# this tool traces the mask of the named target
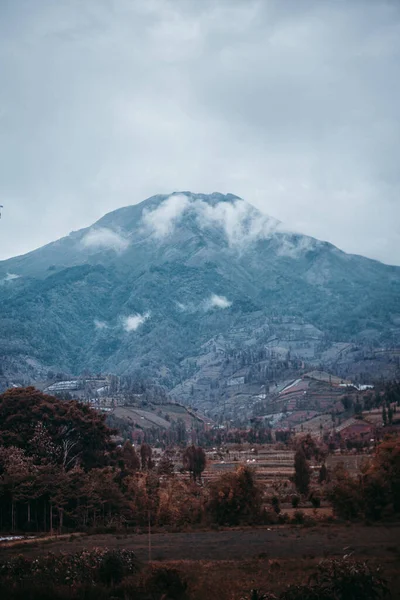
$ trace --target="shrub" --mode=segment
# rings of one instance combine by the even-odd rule
[[[342,559],[323,561],[318,567],[317,573],[313,574],[308,585],[291,586],[280,596],[281,600],[378,600],[388,597],[389,593],[387,583],[383,578],[379,568],[373,569],[365,562]]]
[[[299,506],[300,500],[299,496],[295,495],[293,497],[292,495],[291,503],[293,508],[297,508]]]
[[[364,514],[364,502],[359,482],[352,480],[347,474],[343,477],[338,478],[334,484],[328,489],[327,498],[332,504],[335,514],[341,518],[348,520],[352,520],[358,518]]]
[[[275,511],[270,509],[271,510],[265,510],[263,514],[263,523],[267,525],[275,525],[279,523],[279,516]]]
[[[321,502],[321,498],[317,495],[314,493],[312,493],[309,498],[314,509],[320,508]]]
[[[124,576],[125,568],[124,560],[120,552],[116,551],[110,551],[104,555],[101,561],[99,569],[99,578],[101,582],[107,585],[116,584],[121,582]]]
[[[289,513],[280,513],[278,517],[278,523],[281,524],[288,524],[290,521],[290,516],[287,514]]]
[[[297,524],[303,524],[305,520],[305,516],[304,512],[300,510],[296,510],[292,519],[292,523]]]
[[[13,557],[7,561],[0,563],[0,583],[15,583],[20,584],[29,583],[33,585],[44,584],[48,586],[57,585],[93,584],[99,582],[110,584],[119,582],[124,576],[136,573],[139,569],[139,564],[135,554],[128,550],[120,550],[110,551],[106,549],[95,549],[90,551],[86,550],[69,554],[60,554],[56,555],[51,553],[34,559],[27,559],[22,556]],[[115,575],[111,572],[115,568]]]
[[[157,598],[162,598],[166,600],[185,600],[187,597],[186,593],[187,587],[187,583],[183,580],[181,575],[177,569],[171,568],[157,568],[152,571],[145,584],[145,589]]]
[[[260,519],[261,511],[261,499],[262,497],[260,488],[256,481],[254,473],[250,468],[241,466],[233,473],[227,473],[223,475],[216,481],[211,484],[210,489],[210,497],[207,509],[208,513],[214,521],[221,525],[237,525],[241,523],[253,523]]]
[[[278,514],[281,512],[280,505],[279,499],[277,496],[273,496],[271,501],[273,509],[277,515]]]
[[[266,592],[266,593],[260,591],[256,589],[252,589],[254,590],[251,590],[250,595],[241,598],[241,600],[277,600],[277,596],[271,593]]]

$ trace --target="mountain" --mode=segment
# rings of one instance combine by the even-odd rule
[[[16,376],[38,378],[50,369],[75,374],[86,371],[125,374],[141,373],[154,378],[171,389],[193,379],[203,368],[211,343],[214,353],[234,356],[250,348],[262,350],[271,346],[271,339],[287,353],[314,364],[336,345],[352,342],[354,348],[386,348],[400,344],[400,268],[343,252],[331,244],[285,230],[282,224],[236,196],[216,193],[208,195],[181,192],[152,197],[139,204],[119,209],[106,215],[93,225],[27,254],[0,262],[0,374],[9,379]],[[286,345],[280,343],[286,335]]]

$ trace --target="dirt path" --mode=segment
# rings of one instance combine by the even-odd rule
[[[352,553],[353,556],[374,557],[400,555],[400,526],[379,527],[353,526],[332,526],[327,527],[305,528],[286,527],[183,533],[156,533],[151,536],[152,560],[230,560],[252,558],[259,556],[282,558],[340,556]],[[19,553],[30,556],[48,552],[70,552],[85,548],[102,547],[131,549],[135,551],[140,559],[148,560],[148,537],[144,534],[129,535],[103,535],[83,536],[72,540],[65,538],[52,541],[6,547],[0,544],[0,559],[7,555]]]

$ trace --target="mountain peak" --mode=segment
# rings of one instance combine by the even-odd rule
[[[231,193],[225,194],[218,192],[214,192],[210,194],[199,193],[195,193],[188,191],[176,191],[169,194],[158,194],[150,197],[138,203],[119,208],[105,215],[93,225],[100,227],[107,227],[113,224],[119,227],[129,228],[136,222],[142,218],[143,214],[155,210],[168,201],[174,202],[176,198],[185,198],[190,202],[200,201],[210,206],[215,206],[221,203],[227,203],[232,204],[237,201],[245,202],[243,199]]]
[[[197,355],[202,345],[218,334],[225,336],[231,348],[249,344],[264,351],[264,345],[279,327],[286,344],[279,349],[286,354],[297,347],[308,348],[306,356],[316,360],[321,343],[299,337],[295,325],[287,332],[285,328],[299,318],[341,342],[357,339],[369,341],[397,340],[400,335],[398,301],[400,290],[400,269],[345,254],[331,246],[299,234],[289,234],[276,221],[233,194],[177,192],[167,195],[154,196],[141,203],[116,210],[93,225],[24,256],[0,263],[0,301],[3,309],[0,318],[0,355],[10,357],[25,369],[26,356],[46,368],[52,367],[78,373],[87,368],[104,372],[133,373],[138,370],[148,376],[155,376],[170,386],[176,382],[184,359]]]
[[[119,209],[106,215],[93,225],[95,229],[104,228],[113,230],[138,239],[146,238],[170,240],[170,235],[178,230],[189,230],[193,233],[205,232],[222,233],[229,246],[235,246],[254,241],[261,238],[269,237],[279,224],[277,220],[269,217],[241,198],[231,193],[225,194],[214,192],[210,194],[196,193],[185,191],[164,195],[157,195],[149,198],[138,204]]]

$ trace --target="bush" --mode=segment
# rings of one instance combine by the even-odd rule
[[[166,600],[185,600],[187,597],[186,593],[187,587],[187,583],[182,578],[178,570],[171,568],[157,568],[151,573],[145,584],[145,589],[157,598],[162,598]]]
[[[337,480],[329,489],[327,495],[328,500],[332,503],[333,509],[336,515],[341,518],[348,520],[353,520],[361,517],[364,513],[364,500],[362,496],[362,491],[359,482],[353,480],[349,477],[345,477]]]
[[[99,571],[99,578],[102,583],[109,586],[113,584],[114,585],[121,582],[124,576],[125,572],[125,567],[124,560],[119,551],[110,551],[104,555],[100,564]]]
[[[314,494],[311,494],[309,500],[310,500],[312,505],[314,509],[320,508],[321,503],[321,499],[318,495]]]
[[[210,485],[210,498],[207,507],[207,511],[210,517],[216,522],[221,525],[237,525],[243,523],[252,523],[256,522],[260,519],[261,513],[262,494],[259,486],[256,481],[254,473],[250,468],[241,466],[233,473],[226,473]]]
[[[305,516],[304,512],[300,510],[296,510],[292,519],[292,523],[297,524],[303,524],[305,520]]]
[[[293,495],[291,500],[292,506],[293,508],[297,508],[299,506],[300,500],[299,496],[295,495]]]
[[[271,501],[273,509],[274,510],[276,514],[279,514],[281,512],[279,499],[277,496],[273,496]]]
[[[266,525],[275,525],[279,523],[279,516],[274,510],[268,509],[270,510],[264,510],[263,517],[263,523]]]
[[[317,573],[313,574],[308,585],[291,586],[280,596],[281,600],[380,600],[389,596],[388,584],[383,578],[379,568],[373,569],[365,562],[361,562],[343,559],[323,561],[318,567]]]
[[[56,585],[94,584],[100,582],[109,584],[121,581],[124,576],[136,573],[139,569],[139,564],[135,554],[128,550],[120,550],[110,551],[106,549],[95,549],[90,551],[86,550],[69,554],[60,554],[56,555],[51,553],[34,559],[27,559],[22,556],[13,557],[7,561],[0,563],[0,583],[12,583],[21,584],[28,583],[34,585],[46,584],[47,586]]]
[[[251,590],[250,595],[241,598],[241,600],[277,600],[277,596],[271,593],[265,593],[260,591],[256,589],[252,589],[254,590]]]
[[[278,517],[278,523],[282,525],[284,524],[288,524],[290,521],[290,515],[289,517],[288,513],[280,513]]]

